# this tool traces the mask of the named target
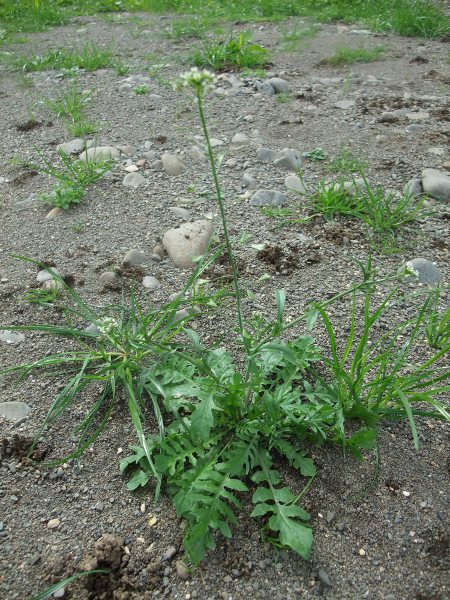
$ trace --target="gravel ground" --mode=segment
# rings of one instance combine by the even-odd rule
[[[53,468],[24,458],[27,449],[63,381],[37,374],[16,385],[8,378],[0,382],[0,400],[26,402],[32,411],[18,424],[0,419],[0,437],[3,441],[0,468],[0,598],[30,598],[60,579],[83,568],[115,564],[114,576],[76,583],[65,591],[64,598],[142,599],[163,596],[176,599],[291,599],[325,596],[330,599],[443,600],[449,597],[448,560],[448,429],[442,423],[418,419],[420,450],[414,450],[408,423],[384,424],[380,432],[380,465],[371,454],[361,464],[332,446],[310,450],[320,471],[304,500],[315,534],[312,558],[307,562],[262,542],[258,524],[243,514],[230,544],[221,539],[203,564],[186,579],[176,562],[182,558],[183,525],[165,496],[155,509],[148,489],[130,494],[117,463],[136,439],[124,404],[116,407],[107,430],[77,465],[70,462]],[[18,253],[56,266],[87,302],[99,307],[119,302],[122,296],[99,280],[102,273],[119,267],[130,248],[142,251],[148,261],[135,281],[142,304],[159,305],[181,288],[189,275],[166,256],[159,263],[149,258],[167,230],[180,224],[186,215],[168,208],[181,207],[189,211],[188,220],[219,220],[209,171],[191,146],[201,146],[200,127],[192,97],[173,90],[171,83],[187,68],[186,57],[198,41],[173,42],[160,34],[170,23],[168,16],[124,15],[114,19],[95,17],[74,19],[69,26],[29,36],[27,42],[2,50],[25,56],[89,42],[110,47],[132,70],[122,77],[112,69],[78,73],[77,86],[92,93],[86,113],[99,127],[96,144],[122,147],[123,152],[110,173],[90,188],[82,204],[51,219],[37,194],[51,191],[51,179],[24,166],[23,161],[38,162],[36,147],[54,159],[56,145],[70,140],[63,120],[50,112],[42,99],[57,97],[71,82],[56,71],[23,75],[6,64],[0,65],[0,91],[3,134],[0,139],[0,275],[1,321],[4,326],[42,322],[63,323],[60,312],[36,306],[23,299],[28,289],[37,287],[35,266],[13,259]],[[288,171],[257,160],[257,149],[296,148],[300,153],[321,147],[333,158],[343,145],[367,163],[366,174],[371,184],[397,191],[426,168],[448,170],[448,49],[443,42],[368,33],[355,26],[325,25],[297,51],[288,52],[282,42],[282,31],[297,26],[298,20],[279,24],[249,24],[254,40],[270,49],[271,74],[286,80],[291,93],[280,100],[255,91],[255,77],[223,73],[218,90],[207,98],[206,111],[212,137],[224,142],[215,149],[224,155],[220,173],[232,235],[250,232],[252,243],[278,248],[269,262],[247,245],[236,250],[243,284],[256,295],[244,304],[246,313],[258,309],[269,315],[275,310],[274,290],[286,289],[288,317],[294,317],[311,301],[329,297],[359,278],[353,259],[365,260],[370,250],[366,232],[355,220],[340,218],[329,223],[320,218],[285,228],[248,202],[252,192],[241,185],[245,169],[259,169],[256,189],[277,190],[286,195],[286,207],[302,210],[303,199],[283,186]],[[394,271],[402,261],[422,257],[436,263],[446,284],[449,280],[449,203],[430,199],[435,213],[398,237],[399,253],[374,253],[374,262],[382,274]],[[8,366],[72,347],[69,342],[26,331],[24,341],[12,344],[0,341],[0,364]],[[61,422],[46,432],[42,446],[48,460],[74,450],[73,428],[94,398],[86,396]],[[332,68],[322,61],[342,45],[386,48],[384,58],[373,63]],[[196,326],[206,339],[227,339],[234,328],[232,306],[198,319]],[[303,159],[303,181],[310,187],[329,174],[326,163]],[[171,177],[157,162],[163,153],[178,154],[187,167],[183,174]],[[139,171],[146,181],[136,189],[123,186],[124,168],[148,158]],[[347,301],[332,305],[331,313],[341,334],[349,323],[350,307]],[[162,285],[153,292],[142,288],[142,274],[156,277]],[[279,466],[294,489],[302,489],[295,473],[285,465]],[[236,133],[248,136],[243,148],[231,142]],[[145,83],[150,91],[138,96],[132,88]],[[405,306],[392,315],[393,322],[407,314]],[[123,268],[124,282],[137,273]],[[38,126],[24,127],[32,118]]]

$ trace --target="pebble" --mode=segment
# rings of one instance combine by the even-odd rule
[[[16,344],[24,341],[26,339],[25,338],[24,334],[18,332],[18,333],[7,330],[1,330],[0,333],[0,341],[9,344]]]
[[[171,229],[165,232],[163,239],[163,246],[174,264],[181,268],[192,268],[195,264],[192,259],[197,256],[204,255],[207,251],[209,243],[214,231],[214,226],[209,220],[198,220],[188,223],[184,223],[180,227]]]
[[[32,410],[30,406],[24,402],[14,401],[7,402],[0,402],[0,417],[2,417],[9,421],[14,423],[22,421],[28,414]]]
[[[412,113],[408,113],[405,115],[409,120],[416,121],[421,121],[429,119],[430,115],[426,112],[410,112]]]
[[[85,161],[91,160],[94,161],[99,161],[112,160],[116,159],[120,156],[120,152],[117,147],[109,146],[95,146],[87,149],[79,155],[79,159]]]
[[[132,156],[135,152],[136,151],[134,147],[130,145],[123,145],[117,147],[117,149],[123,154],[127,156]]]
[[[123,181],[123,185],[126,187],[136,188],[143,184],[146,180],[145,179],[140,173],[136,172],[130,172],[124,177]]]
[[[59,527],[60,523],[60,519],[59,518],[56,518],[49,520],[47,524],[47,528],[51,529],[55,529]]]
[[[225,142],[222,140],[215,138],[210,138],[210,144],[212,148],[218,147],[224,145]]]
[[[169,212],[170,212],[181,219],[186,221],[190,219],[191,218],[191,214],[187,209],[180,207],[169,207]]]
[[[169,546],[164,553],[162,557],[162,561],[166,561],[171,559],[177,552],[175,546]]]
[[[418,283],[434,284],[442,280],[442,275],[440,271],[436,265],[432,262],[424,258],[416,258],[408,261],[407,265],[413,268],[418,274]]]
[[[354,106],[355,105],[355,101],[353,100],[341,100],[334,103],[334,107],[337,108],[341,109],[346,110]]]
[[[65,210],[59,207],[54,207],[54,208],[50,210],[48,214],[46,215],[46,219],[52,219],[57,217],[63,214]]]
[[[159,244],[155,245],[152,251],[152,254],[157,255],[161,258],[165,257],[164,256],[164,251],[163,249]]]
[[[181,560],[177,560],[176,563],[176,571],[179,578],[183,580],[187,580],[189,577],[189,570],[185,563]]]
[[[53,593],[53,597],[56,598],[64,598],[65,594],[65,587],[61,587]]]
[[[71,141],[56,145],[56,150],[58,151],[60,150],[66,154],[73,154],[78,153],[83,151],[85,147],[85,141],[80,138],[76,138]]]
[[[422,184],[424,192],[441,201],[450,201],[450,176],[442,172],[435,169],[426,169],[422,171]]]
[[[146,257],[144,253],[140,251],[135,249],[130,249],[126,254],[122,262],[123,266],[140,266],[146,262]]]
[[[266,83],[270,84],[274,90],[276,95],[277,94],[285,93],[289,92],[289,85],[287,81],[281,78],[275,77],[273,77],[266,80]]]
[[[378,120],[383,123],[393,123],[398,121],[399,119],[398,115],[392,112],[383,112]]]
[[[250,206],[283,206],[287,201],[286,196],[280,192],[275,190],[257,190],[252,196],[250,200]]]
[[[206,162],[207,158],[204,152],[197,146],[193,146],[189,149],[188,154],[188,156],[192,159],[197,162],[203,163]]]
[[[107,284],[113,284],[117,282],[119,278],[117,274],[115,272],[111,271],[106,271],[108,272],[103,272],[99,277],[100,282]]]
[[[46,270],[44,269],[39,271],[36,278],[37,282],[41,284],[49,280],[53,280],[53,276]],[[51,267],[52,271],[57,274],[59,274],[59,272],[55,267]]]
[[[145,288],[153,291],[160,288],[161,284],[158,279],[152,276],[147,276],[143,278],[142,283],[142,284]]]
[[[245,134],[241,133],[236,133],[233,137],[231,141],[231,145],[232,149],[239,149],[243,148],[247,146],[251,143],[251,139]]]
[[[264,148],[260,148],[257,152],[257,159],[261,162],[272,162],[277,158],[278,152],[272,149],[267,148],[263,147]]]
[[[177,176],[183,173],[186,169],[186,165],[182,162],[178,156],[166,153],[164,153],[161,158],[162,162],[162,166],[167,174],[173,176]]]
[[[297,175],[290,175],[286,177],[284,183],[285,187],[289,190],[294,191],[300,194],[305,194],[307,190],[302,181]]]
[[[326,571],[322,568],[320,568],[318,572],[318,578],[325,586],[329,587],[333,586],[329,576]]]
[[[276,92],[274,88],[271,84],[266,81],[256,81],[255,86],[257,91],[262,94],[265,95],[270,96],[274,96]]]
[[[413,197],[417,197],[423,194],[422,180],[418,178],[413,178],[407,182],[404,187],[403,191],[405,195],[409,195]]]
[[[131,164],[127,166],[124,169],[126,172],[131,173],[135,172],[139,170],[139,167],[135,164]]]
[[[297,150],[289,148],[283,148],[277,155],[274,161],[274,165],[279,168],[286,168],[293,171],[297,171],[300,167],[302,163],[302,159],[301,154]]]
[[[142,153],[141,155],[145,160],[150,162],[154,161],[157,157],[157,155],[156,151],[152,150],[151,151],[147,151]]]

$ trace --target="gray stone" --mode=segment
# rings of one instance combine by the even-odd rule
[[[145,179],[140,173],[136,172],[131,172],[133,173],[129,173],[124,177],[123,181],[123,185],[126,187],[136,188],[143,184],[146,180]]]
[[[158,159],[151,163],[151,168],[156,171],[162,171],[163,169],[163,161]]]
[[[37,194],[33,193],[26,198],[26,199],[16,202],[15,205],[16,206],[18,210],[25,210],[37,203]]]
[[[157,152],[153,150],[149,150],[151,151],[148,151],[141,153],[142,158],[143,158],[150,162],[155,160],[157,156]]]
[[[152,276],[145,276],[142,281],[142,285],[147,289],[152,290],[152,291],[160,288],[161,284],[158,279]]]
[[[257,152],[257,159],[261,162],[272,162],[277,158],[278,152],[272,149],[266,148],[260,148]]]
[[[179,578],[183,580],[187,580],[189,577],[189,570],[187,566],[183,561],[177,559],[176,564],[176,571]]]
[[[203,163],[207,161],[207,158],[203,150],[197,146],[192,146],[188,152],[188,156],[193,160],[197,162]]]
[[[167,230],[163,237],[163,245],[170,258],[177,267],[184,268],[191,268],[195,266],[193,258],[197,256],[203,255],[207,252],[209,243],[214,231],[214,226],[209,220],[199,220],[189,223],[182,224],[180,227]]]
[[[426,169],[422,171],[422,184],[424,192],[441,201],[450,201],[450,176],[446,175],[446,174],[435,169]]]
[[[8,402],[0,402],[0,416],[10,421],[15,423],[23,420],[28,414],[32,410],[30,406],[24,402],[12,401]]]
[[[300,194],[305,194],[307,190],[302,181],[301,178],[295,175],[288,175],[290,176],[286,177],[285,182],[284,181],[285,187],[289,190],[294,191]]]
[[[256,81],[255,88],[256,86],[256,90],[262,94],[269,96],[274,96],[275,94],[275,90],[273,86],[271,84],[266,81]]]
[[[65,212],[64,209],[63,209],[59,207],[54,207],[54,208],[50,210],[47,214],[45,218],[50,220],[62,215]]]
[[[418,280],[419,283],[434,284],[440,282],[442,278],[442,274],[436,265],[432,262],[424,258],[416,258],[407,262],[406,264],[417,272]]]
[[[87,327],[86,327],[84,331],[88,333],[90,333],[99,335],[102,333],[94,323],[92,323]]]
[[[424,193],[423,192],[422,180],[418,178],[413,178],[405,184],[403,193],[412,197],[417,197]]]
[[[325,570],[321,568],[320,568],[318,572],[318,578],[325,586],[330,587],[332,586],[332,584],[329,576]]]
[[[127,156],[133,156],[136,151],[136,150],[133,146],[129,145],[120,145],[122,146],[117,146],[117,149],[123,154]]]
[[[130,249],[126,254],[123,260],[123,266],[140,266],[146,262],[146,257],[144,253],[140,251],[135,249]]]
[[[164,169],[167,174],[173,176],[177,176],[183,173],[186,169],[185,165],[178,156],[166,153],[162,154],[162,164]]]
[[[285,93],[289,92],[289,86],[288,82],[281,78],[275,77],[266,80],[266,83],[270,84],[273,87],[276,94]]]
[[[391,112],[383,112],[378,120],[380,121],[378,122],[390,123],[398,122],[399,118],[395,113]]]
[[[44,269],[39,271],[36,278],[37,282],[41,284],[49,280],[53,280],[53,276],[46,270]],[[52,272],[53,272],[59,275],[59,271],[54,267],[51,267]]]
[[[113,160],[119,158],[120,152],[116,147],[110,146],[94,146],[81,153],[79,156],[79,159],[84,161],[88,161],[88,160],[100,162],[100,161]]]
[[[410,113],[407,113],[406,116],[409,120],[414,121],[421,121],[428,120],[430,116],[430,114],[426,112],[414,112]]]
[[[60,587],[60,588],[56,590],[53,594],[53,598],[64,598],[65,596],[65,587]]]
[[[231,141],[231,145],[232,149],[239,149],[247,147],[251,142],[251,140],[246,134],[240,133],[236,133],[233,137]]]
[[[251,190],[256,188],[258,184],[257,174],[261,172],[260,171],[255,169],[249,169],[244,172],[244,173],[242,177],[242,185],[247,188]]]
[[[251,198],[250,203],[251,206],[283,206],[287,201],[286,196],[280,192],[275,190],[257,190]]]
[[[337,108],[341,109],[346,110],[354,106],[355,105],[355,101],[353,100],[341,100],[334,103],[334,107]]]
[[[10,344],[14,344],[22,342],[26,339],[25,338],[24,334],[11,331],[7,330],[0,330],[0,341],[3,342]]]
[[[224,145],[225,142],[222,140],[215,138],[210,138],[210,144],[212,148],[218,147]]]
[[[279,168],[285,168],[293,171],[297,171],[300,167],[302,163],[301,153],[294,149],[288,148],[284,148],[278,153],[276,158],[274,161],[274,165]]]
[[[169,546],[164,553],[161,560],[164,561],[170,560],[177,552],[175,546]]]
[[[57,144],[56,151],[62,150],[65,154],[75,154],[83,151],[85,147],[85,141],[80,138],[76,138],[72,140],[58,145]]]
[[[179,218],[186,221],[190,219],[191,218],[191,214],[190,213],[187,209],[180,207],[169,207],[169,212],[170,212]]]
[[[117,282],[119,278],[118,276],[115,272],[111,271],[106,271],[108,272],[103,272],[99,277],[100,282],[101,282],[105,284],[113,284]]]

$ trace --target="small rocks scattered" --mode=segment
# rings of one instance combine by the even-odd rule
[[[60,144],[56,146],[56,150],[64,152],[66,154],[74,154],[82,152],[85,148],[85,141],[80,138],[76,138],[70,141]]]
[[[286,196],[280,192],[275,190],[257,190],[252,196],[250,200],[250,206],[282,206],[286,204],[287,200]]]
[[[20,422],[27,417],[28,413],[32,410],[30,406],[25,402],[13,401],[7,402],[0,402],[0,417],[4,418],[9,421],[15,423]]]
[[[187,209],[180,207],[169,207],[169,211],[177,217],[183,220],[187,221],[191,218],[191,214],[190,213]]]
[[[175,176],[181,175],[186,170],[186,166],[181,160],[178,156],[166,153],[164,153],[161,159],[164,170],[168,175]]]
[[[214,231],[214,226],[210,221],[204,220],[199,220],[190,223],[186,223],[177,228],[170,229],[163,235],[163,246],[174,264],[181,268],[192,268],[195,264],[192,260],[197,256],[206,254],[211,237]]]
[[[272,149],[266,148],[263,147],[258,150],[257,155],[257,159],[261,162],[272,162],[277,158],[278,152]]]

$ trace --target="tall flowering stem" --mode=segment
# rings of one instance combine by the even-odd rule
[[[245,334],[244,323],[242,314],[241,297],[239,286],[239,276],[235,260],[232,249],[227,223],[224,204],[213,150],[211,144],[204,111],[203,102],[203,97],[206,91],[212,88],[216,80],[215,76],[211,73],[205,70],[201,71],[194,67],[191,71],[183,75],[179,86],[184,87],[191,87],[195,92],[197,101],[199,114],[204,136],[206,143],[208,156],[212,172],[217,199],[219,206],[226,247],[227,254],[232,273],[236,302],[239,331],[245,347],[249,352],[249,345],[247,337]]]

